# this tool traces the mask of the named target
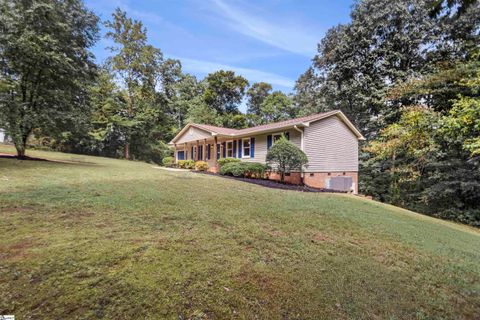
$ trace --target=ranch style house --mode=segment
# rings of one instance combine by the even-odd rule
[[[189,123],[176,135],[170,143],[174,148],[175,161],[191,159],[196,161],[200,160],[207,161],[210,172],[218,172],[219,168],[217,163],[218,159],[228,157],[238,158],[242,161],[265,163],[268,149],[283,135],[307,154],[309,163],[303,172],[293,172],[286,174],[285,181],[289,183],[298,184],[302,183],[311,187],[347,191],[358,193],[358,148],[359,140],[365,140],[362,135],[340,110],[332,111],[244,129],[233,129],[201,124]],[[268,174],[268,179],[279,179],[279,175],[272,172]]]

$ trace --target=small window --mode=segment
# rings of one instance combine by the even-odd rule
[[[274,144],[281,138],[282,134],[280,133],[278,134],[276,134],[272,135],[273,143]]]
[[[290,176],[290,173],[285,173],[285,176]]]
[[[329,172],[328,175],[329,176],[332,174]]]
[[[246,138],[248,139],[243,139],[243,150],[242,157],[245,158],[249,158],[251,153],[250,151],[251,145],[251,143],[250,138]]]
[[[345,171],[344,173],[343,171],[343,175],[346,175]]]
[[[314,173],[310,173],[310,177],[314,177]]]
[[[231,141],[226,143],[226,157],[233,157],[233,141]]]

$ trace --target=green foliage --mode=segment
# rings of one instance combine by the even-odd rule
[[[9,1],[1,0],[0,5],[0,74],[0,125],[14,141],[18,156],[24,156],[27,140],[34,129],[39,129],[52,137],[58,137],[65,131],[76,132],[88,116],[88,96],[86,90],[95,73],[95,67],[92,54],[88,50],[97,41],[98,27],[98,17],[86,8],[80,0],[62,1],[32,0],[28,1]]]
[[[240,159],[236,158],[232,158],[228,157],[226,158],[221,158],[217,160],[217,162],[220,167],[228,163],[236,162],[240,162]]]
[[[246,94],[247,98],[247,114],[254,115],[260,117],[261,113],[261,107],[265,99],[269,96],[272,89],[272,85],[264,82],[258,82],[260,83],[255,83],[248,89]]]
[[[238,76],[232,71],[227,71],[221,70],[210,74],[205,78],[206,88],[204,94],[204,100],[207,105],[212,107],[221,115],[225,113],[234,113],[238,111],[237,105],[240,103],[244,95],[246,87],[248,87],[248,82],[245,78]]]
[[[280,91],[275,91],[267,96],[264,100],[260,107],[260,123],[264,124],[281,121],[293,118],[295,115],[295,110],[293,106],[293,102],[291,98]]]
[[[207,162],[203,161],[196,161],[194,166],[195,170],[200,171],[207,171],[209,167]]]
[[[303,167],[308,164],[308,159],[305,153],[299,148],[283,136],[268,150],[266,158],[267,165],[275,171],[279,173],[281,178],[280,181],[284,182],[285,173],[291,172],[293,170],[303,170]]]
[[[260,163],[240,162],[230,162],[221,166],[220,170],[220,174],[225,175],[231,175],[237,177],[263,178],[266,169],[266,165]]]
[[[173,167],[175,164],[175,158],[170,156],[166,157],[165,156],[162,160],[162,164],[166,167]]]
[[[194,169],[195,167],[195,161],[190,159],[188,160],[179,160],[177,163],[178,167],[184,169]]]

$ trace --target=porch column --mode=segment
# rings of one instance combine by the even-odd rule
[[[200,145],[199,144],[199,140],[197,140],[196,143],[197,146],[196,151],[196,158],[195,156],[196,160],[195,158],[196,161],[200,160],[199,157],[199,149]]]
[[[213,154],[214,163],[216,164],[218,159],[217,158],[217,138],[215,135],[214,140],[214,156]]]
[[[206,161],[206,152],[207,154],[206,145],[206,139],[204,139],[202,149],[203,149],[202,152],[202,161]]]

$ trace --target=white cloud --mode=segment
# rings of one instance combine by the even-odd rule
[[[231,70],[244,77],[252,83],[262,81],[281,87],[291,89],[295,86],[295,81],[280,75],[275,74],[254,69],[238,67],[207,61],[185,58],[174,57],[170,56],[181,61],[183,69],[188,72],[206,74],[214,72],[222,69],[225,70]]]
[[[284,50],[310,57],[314,55],[318,41],[321,36],[316,36],[313,31],[297,22],[294,24],[283,24],[270,22],[261,17],[253,15],[241,9],[228,4],[222,0],[212,0],[221,15],[226,19],[229,26],[236,31],[244,35],[254,38],[263,42]]]

